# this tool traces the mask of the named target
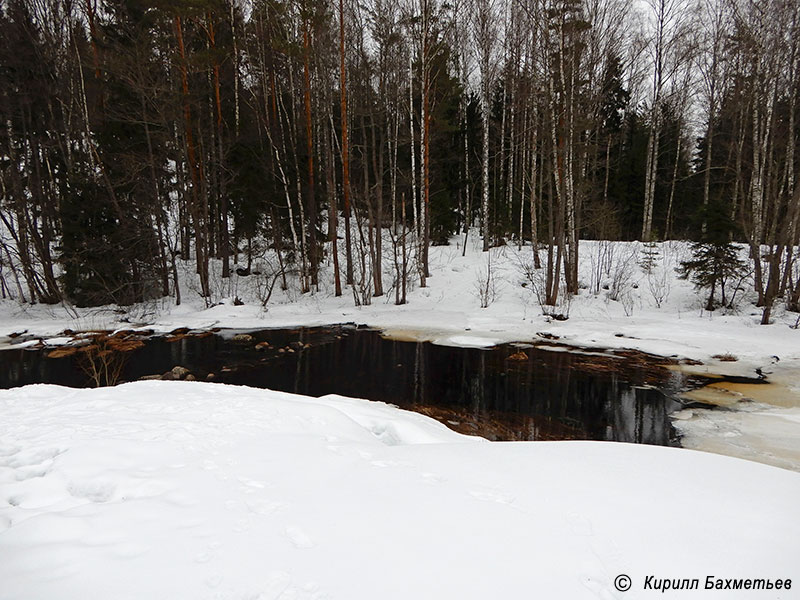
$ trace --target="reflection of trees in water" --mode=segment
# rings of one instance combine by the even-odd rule
[[[414,391],[410,394],[391,397],[393,402],[408,406],[407,398],[413,398],[415,403],[450,407],[459,415],[484,415],[492,421],[502,421],[515,431],[512,439],[602,439],[662,444],[668,444],[670,427],[668,413],[675,406],[658,390],[633,388],[620,380],[616,373],[586,372],[574,364],[571,354],[530,350],[530,360],[508,362],[509,348],[486,350],[442,347],[423,343],[410,344],[382,340],[396,346],[395,352],[402,353],[408,345],[413,348],[414,364]],[[395,391],[402,390],[401,381],[392,386]]]
[[[473,413],[480,414],[486,410],[485,399],[485,388],[486,374],[485,355],[482,353],[478,358],[479,368],[471,378],[467,397],[471,397],[470,408]]]
[[[170,342],[162,338],[147,340],[147,349],[132,354],[124,377],[129,380],[145,375],[164,372],[177,365],[185,366],[202,379],[209,371],[217,374],[215,380],[316,396],[334,394],[379,400],[405,407],[427,405],[452,411],[463,417],[498,424],[503,439],[590,439],[669,444],[669,412],[678,406],[658,390],[633,387],[619,379],[637,374],[618,374],[582,355],[525,348],[528,360],[507,360],[521,349],[507,345],[489,350],[449,347],[384,339],[377,333],[366,330],[330,328],[261,331],[253,333],[253,343],[243,344],[218,336],[200,337],[187,336]],[[41,382],[81,385],[80,378],[36,353],[27,353],[23,360],[0,361],[0,385],[7,386]],[[665,383],[670,392],[680,389],[682,381],[679,375]],[[255,351],[255,343],[269,341],[268,351]],[[436,417],[447,422],[440,412]]]
[[[616,441],[668,445],[670,441],[670,426],[667,408],[671,402],[656,392],[639,388],[627,388],[622,390],[617,401],[609,400],[607,405],[610,414],[611,430],[609,439]]]

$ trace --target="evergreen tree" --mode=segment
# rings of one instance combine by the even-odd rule
[[[155,19],[158,13],[144,10],[138,2],[116,1],[106,3],[107,20],[97,28],[103,54],[98,85],[100,92],[100,109],[96,119],[94,149],[97,168],[87,172],[83,181],[75,181],[75,191],[63,200],[60,207],[63,233],[61,248],[66,294],[79,304],[134,303],[168,292],[166,262],[161,260],[156,232],[161,230],[161,188],[166,177],[164,147],[166,127],[160,121],[165,76],[150,50],[153,38],[158,35]]]
[[[657,264],[660,259],[660,251],[657,242],[652,241],[642,243],[642,248],[640,252],[640,257],[639,264],[645,273],[650,274]]]
[[[678,271],[683,278],[690,278],[697,289],[710,289],[709,296],[705,306],[706,310],[712,311],[718,306],[727,305],[726,286],[730,278],[741,277],[746,273],[746,263],[740,259],[735,245],[730,241],[735,228],[727,212],[715,204],[711,204],[700,210],[700,217],[705,219],[707,226],[701,241],[691,243],[692,257],[689,261],[682,261]],[[717,304],[715,297],[718,287],[721,294],[720,304]]]
[[[456,228],[458,220],[458,200],[462,177],[461,154],[462,134],[459,122],[459,106],[463,89],[452,73],[452,61],[450,49],[445,42],[439,44],[431,59],[432,67],[438,74],[432,96],[431,117],[432,132],[430,146],[431,159],[430,188],[431,200],[430,233],[432,244],[445,245]]]

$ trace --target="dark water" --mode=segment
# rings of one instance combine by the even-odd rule
[[[503,345],[490,349],[457,348],[385,339],[376,331],[339,327],[332,328],[250,331],[253,340],[235,341],[232,331],[203,336],[148,337],[144,348],[130,353],[121,379],[128,381],[165,372],[178,364],[189,369],[196,378],[245,385],[316,396],[335,394],[383,401],[432,415],[460,431],[498,439],[577,439],[610,440],[675,446],[676,442],[668,414],[683,406],[670,398],[686,384],[676,376],[659,378],[658,389],[640,384],[653,379],[653,368],[626,363],[624,370],[614,366],[619,360],[601,360],[574,353]],[[81,387],[89,382],[76,357],[48,358],[43,350],[13,349],[0,351],[0,387],[7,388],[32,383],[52,383]],[[269,348],[255,349],[258,342],[269,342]]]

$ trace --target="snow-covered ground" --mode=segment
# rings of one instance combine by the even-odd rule
[[[212,308],[208,308],[198,294],[192,262],[183,263],[181,307],[170,298],[120,310],[110,307],[87,309],[22,305],[10,301],[0,302],[0,335],[23,330],[33,334],[54,337],[62,330],[112,329],[138,323],[164,331],[183,326],[199,328],[220,327],[246,328],[328,324],[355,321],[417,339],[456,344],[490,345],[498,342],[536,339],[540,333],[554,334],[567,344],[635,348],[661,355],[678,355],[711,363],[717,369],[752,374],[754,368],[770,364],[773,355],[800,367],[800,330],[790,328],[799,316],[776,306],[773,325],[759,326],[761,311],[753,307],[747,291],[738,292],[735,310],[703,311],[707,292],[697,292],[690,281],[679,279],[675,270],[690,252],[687,242],[661,242],[652,274],[645,273],[640,264],[643,256],[640,242],[581,242],[580,295],[552,310],[570,317],[562,322],[545,316],[535,293],[536,285],[525,275],[532,261],[529,245],[518,250],[512,245],[481,252],[479,237],[471,236],[465,257],[461,238],[452,238],[450,245],[430,248],[431,275],[426,288],[420,288],[412,274],[407,305],[394,306],[393,274],[387,258],[384,283],[387,293],[367,306],[356,307],[349,289],[339,298],[334,297],[330,265],[322,267],[319,292],[300,295],[296,279],[289,278],[289,290],[283,291],[276,287],[268,305],[263,309],[258,298],[271,275],[269,261],[256,261],[255,269],[262,268],[263,274],[221,280],[218,263],[212,263]],[[490,306],[481,309],[479,283],[486,280],[488,263],[492,270]],[[729,353],[739,358],[739,363],[717,363],[710,357]],[[235,305],[232,298],[239,297],[245,304]]]
[[[320,290],[313,294],[299,294],[297,281],[290,278],[288,291],[276,288],[265,309],[259,299],[271,277],[268,258],[255,264],[263,273],[224,281],[215,275],[211,309],[198,295],[192,263],[183,263],[181,306],[168,299],[118,311],[111,307],[88,309],[19,305],[13,302],[0,303],[0,344],[5,334],[23,331],[49,339],[48,344],[62,343],[61,330],[129,328],[134,324],[166,332],[177,327],[207,328],[212,327],[254,328],[358,322],[384,329],[389,335],[453,345],[486,346],[505,341],[534,341],[555,336],[566,345],[638,349],[655,354],[700,360],[704,365],[690,367],[695,371],[755,376],[757,368],[771,380],[781,380],[779,401],[762,397],[768,385],[739,396],[728,408],[736,411],[735,419],[720,411],[697,411],[682,414],[680,425],[686,445],[800,469],[800,461],[785,455],[781,447],[788,445],[793,455],[800,447],[800,426],[791,412],[800,408],[800,330],[792,328],[799,316],[776,306],[773,325],[759,326],[761,311],[752,306],[746,281],[733,310],[704,311],[706,292],[697,292],[689,281],[679,279],[674,269],[690,256],[687,242],[661,242],[650,274],[642,270],[642,245],[636,242],[581,242],[581,293],[553,311],[570,317],[563,322],[544,315],[536,294],[539,274],[531,270],[531,247],[505,246],[483,254],[478,235],[472,235],[463,257],[463,238],[453,238],[449,246],[430,248],[431,275],[426,288],[412,287],[405,306],[395,306],[389,259],[383,279],[388,293],[368,306],[355,307],[350,289],[337,299],[333,294],[331,266],[326,264],[320,275]],[[751,408],[750,400],[761,402],[781,421],[782,438],[777,446],[764,434],[764,422]],[[489,307],[481,309],[481,281],[490,293]],[[743,448],[738,437],[756,436],[760,443]],[[730,363],[713,357],[727,355],[736,359]],[[211,270],[218,275],[219,264],[214,263]],[[391,257],[391,247],[385,248],[385,257]],[[245,304],[233,304],[236,296]],[[486,277],[491,264],[492,279]]]
[[[460,435],[423,416],[378,403],[334,397],[315,399],[249,388],[190,382],[140,382],[111,388],[80,390],[41,385],[0,392],[0,598],[6,600],[113,598],[228,599],[481,599],[490,598],[615,599],[696,595],[703,598],[800,598],[800,521],[797,517],[800,474],[746,461],[680,449],[600,442],[549,442],[493,443]],[[703,590],[708,575],[715,579],[792,579],[792,590]],[[698,580],[699,590],[667,593],[645,587],[650,576],[650,588],[662,580]],[[631,591],[619,593],[614,584],[623,573],[631,578]]]

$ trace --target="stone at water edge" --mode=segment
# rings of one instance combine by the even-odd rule
[[[182,366],[176,366],[172,368],[171,372],[175,377],[177,379],[185,379],[189,374],[190,376],[190,371],[186,368]]]

